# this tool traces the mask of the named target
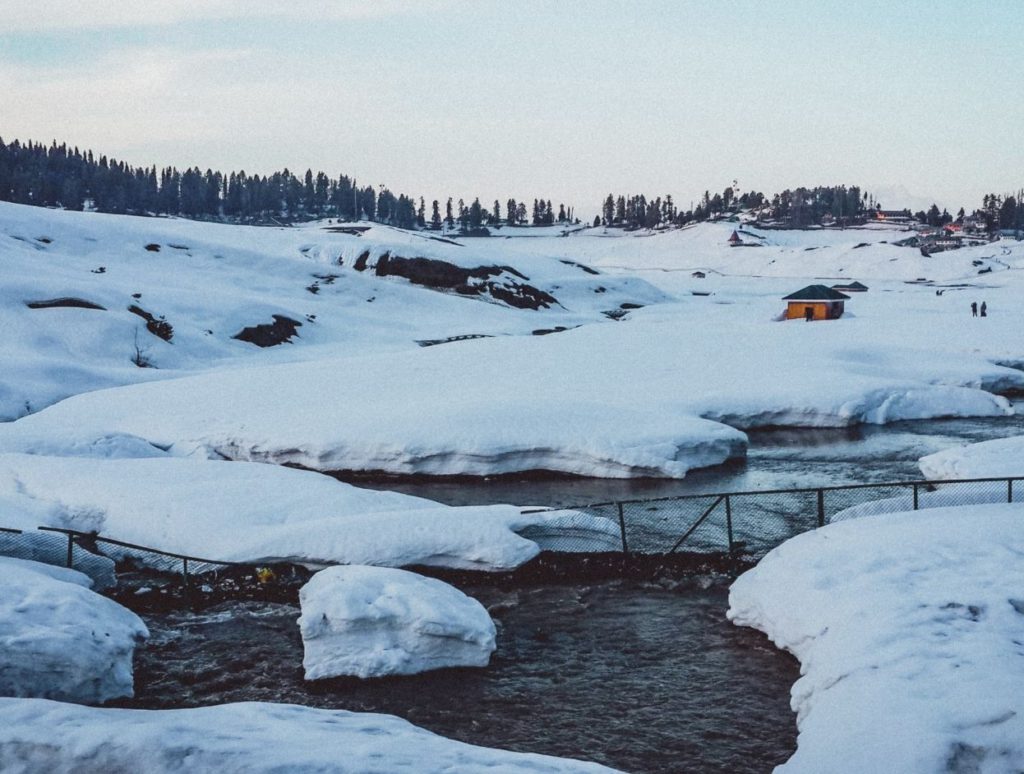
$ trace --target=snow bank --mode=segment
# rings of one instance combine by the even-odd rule
[[[982,483],[937,485],[931,492],[920,487],[918,495],[918,508],[922,509],[987,504],[1006,503],[1010,500],[1007,482],[982,482]],[[839,511],[830,517],[829,522],[835,522],[872,515],[905,512],[913,509],[913,494],[909,489],[906,494],[867,502]],[[1016,482],[1014,486],[1015,499],[1024,499],[1024,482]]]
[[[961,771],[1018,772],[1024,767],[1024,593],[1024,533],[1020,528],[1024,506],[1005,504],[933,509],[844,522],[795,537],[774,550],[731,586],[729,617],[736,624],[755,627],[802,662],[802,678],[793,686],[792,699],[799,729],[798,750],[777,772],[916,772]]]
[[[1,525],[29,530],[41,525],[69,528],[170,551],[217,560],[255,563],[285,560],[316,564],[425,565],[496,571],[514,569],[546,549],[564,549],[570,541],[586,546],[614,543],[619,530],[611,520],[570,512],[522,514],[519,508],[507,505],[451,507],[421,498],[357,488],[316,473],[268,465],[206,461],[202,459],[118,459],[66,458],[19,454],[0,454],[0,502],[9,504],[14,523]],[[539,533],[534,540],[517,533],[532,527]]]
[[[486,667],[495,648],[496,628],[486,610],[480,603],[444,582],[397,569],[349,566],[328,568],[316,574],[300,591],[301,614],[298,621],[303,641],[305,678],[309,680],[340,676],[367,678],[399,674],[413,674],[446,667]]]
[[[149,635],[146,627],[136,615],[112,601],[89,590],[91,582],[85,575],[68,569],[0,556],[0,696],[38,697],[85,703],[96,703],[133,694],[132,659],[135,646]]]
[[[87,766],[90,771],[144,771],[159,774],[188,770],[221,772],[225,774],[297,772],[368,774],[375,772],[413,772],[417,774],[490,771],[554,774],[558,772],[604,772],[612,770],[592,763],[490,749],[445,739],[393,716],[261,703],[241,703],[197,708],[158,711],[88,708],[40,700],[0,700],[0,770],[15,772],[75,773]]]
[[[1019,436],[982,442],[965,446],[952,448],[921,458],[919,464],[925,477],[938,480],[972,478],[1024,476],[1024,437]],[[1020,485],[1024,491],[1024,481]]]

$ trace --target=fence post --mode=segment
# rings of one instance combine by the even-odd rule
[[[620,502],[617,504],[622,546],[622,551],[624,555],[628,556],[629,552],[627,540],[627,535],[624,517],[624,505]]]
[[[731,499],[729,495],[726,495],[725,501],[726,507],[726,520],[728,543],[728,550],[731,555],[734,549],[733,529],[731,505]]]
[[[189,589],[189,581],[188,562],[188,558],[182,558],[183,565],[182,570],[183,582],[186,594]]]
[[[817,512],[818,526],[821,527],[825,526],[824,489],[817,489]]]
[[[913,486],[913,510],[919,510],[919,486],[915,483]]]
[[[73,538],[73,534],[69,532],[67,535],[68,540],[66,560],[66,566],[69,568],[73,568],[73,551],[74,545]]]
[[[1011,478],[1007,480],[1007,502],[1012,504],[1013,500],[1013,479]]]

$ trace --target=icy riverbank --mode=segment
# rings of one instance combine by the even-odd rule
[[[914,772],[959,771],[1017,772],[1024,766],[1024,672],[1020,643],[1024,635],[1024,540],[1020,528],[1024,506],[1007,504],[934,509],[851,520],[801,535],[776,548],[731,588],[729,618],[736,624],[755,627],[802,662],[802,676],[792,688],[792,705],[798,716],[798,752],[778,771],[807,773],[885,771]]]

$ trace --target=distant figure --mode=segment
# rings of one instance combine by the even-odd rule
[[[987,306],[986,302],[983,301],[980,308],[980,316],[982,317],[986,317],[987,315]]]
[[[805,321],[813,321],[814,311],[813,307],[807,306],[809,307],[805,307]]]
[[[977,317],[978,315],[978,306],[977,302],[972,302],[970,306],[971,306],[972,317]]]

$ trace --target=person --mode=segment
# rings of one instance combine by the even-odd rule
[[[986,302],[983,301],[980,308],[980,316],[982,317],[986,317],[987,315],[987,306]]]
[[[977,302],[971,302],[971,307],[972,317],[977,317],[978,315],[978,306]]]
[[[805,321],[812,321],[814,317],[814,307],[806,306],[804,312],[805,310]]]

